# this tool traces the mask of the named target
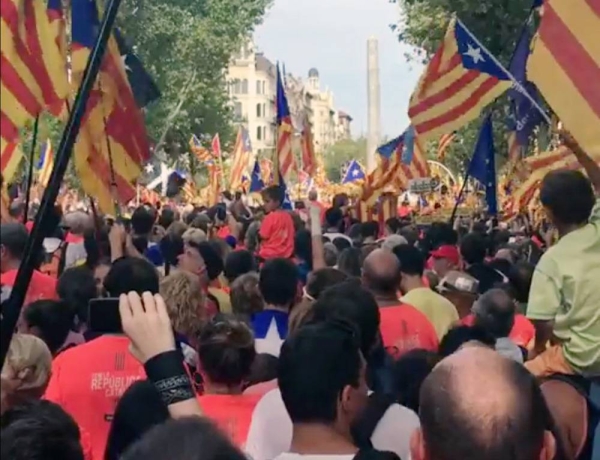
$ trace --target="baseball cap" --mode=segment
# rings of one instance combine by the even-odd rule
[[[458,248],[454,245],[443,245],[432,251],[431,251],[430,255],[435,258],[442,258],[450,260],[454,265],[458,266],[460,263],[460,256]]]
[[[458,271],[449,271],[441,280],[436,289],[439,293],[448,292],[457,292],[476,295],[479,291],[479,283],[477,279],[466,273]]]

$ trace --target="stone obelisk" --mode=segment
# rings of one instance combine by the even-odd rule
[[[367,41],[367,102],[368,106],[367,141],[367,168],[370,173],[376,166],[376,150],[379,145],[380,139],[380,92],[379,71],[378,40],[374,37],[370,37]]]

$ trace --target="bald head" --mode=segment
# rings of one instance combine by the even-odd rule
[[[461,458],[495,460],[529,460],[538,459],[544,444],[544,433],[548,423],[547,412],[543,398],[532,375],[522,366],[484,347],[468,347],[457,352],[438,364],[424,382],[420,394],[420,416],[425,450],[431,460],[447,460]]]
[[[475,324],[485,329],[496,338],[508,337],[513,326],[516,307],[512,299],[505,290],[496,288],[487,291],[476,301],[473,307],[473,311],[475,318]]]
[[[366,257],[363,263],[363,282],[365,286],[374,293],[387,294],[395,294],[399,286],[400,280],[400,267],[398,259],[392,252],[382,249],[375,249]]]
[[[308,194],[308,199],[311,201],[316,201],[318,198],[318,194],[316,190],[315,189],[311,189]]]

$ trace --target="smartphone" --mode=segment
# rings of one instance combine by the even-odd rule
[[[88,309],[88,327],[91,332],[102,334],[118,334],[123,332],[119,310],[119,298],[97,298],[89,300]]]

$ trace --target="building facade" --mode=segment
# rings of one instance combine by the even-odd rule
[[[272,155],[275,149],[276,137],[276,66],[260,52],[257,51],[253,42],[249,41],[233,56],[227,70],[226,79],[236,122],[245,126],[250,135],[254,153],[265,156]],[[349,115],[335,108],[333,93],[328,89],[322,90],[318,70],[313,68],[309,71],[307,80],[289,74],[285,75],[286,92],[292,120],[297,132],[295,143],[299,142],[300,134],[306,122],[310,123],[314,140],[316,152],[323,152],[338,141],[352,137],[350,127],[352,119]]]

